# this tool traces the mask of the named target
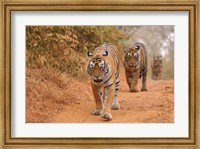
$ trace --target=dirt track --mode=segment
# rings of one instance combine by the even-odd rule
[[[112,111],[113,119],[112,121],[105,121],[99,116],[95,116],[90,114],[91,110],[95,108],[95,104],[93,96],[91,90],[87,92],[88,98],[75,101],[70,104],[66,105],[60,113],[55,116],[50,122],[63,123],[82,123],[86,122],[91,123],[95,122],[102,123],[102,122],[109,123],[113,122],[122,123],[133,123],[131,122],[140,123],[174,123],[174,80],[161,80],[157,81],[151,80],[147,80],[148,92],[130,93],[124,77],[122,74],[120,77],[121,78],[119,94],[119,100],[121,108],[120,110]],[[139,81],[138,89],[141,89],[141,79]],[[87,85],[89,86],[90,84],[88,81]]]

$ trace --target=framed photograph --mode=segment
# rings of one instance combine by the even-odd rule
[[[199,43],[197,39],[199,39],[199,0],[169,1],[156,0],[144,1],[133,0],[103,1],[96,0],[92,1],[40,1],[8,1],[2,1],[1,6],[2,14],[1,43],[1,76],[2,87],[1,94],[2,122],[2,148],[29,147],[43,147],[48,146],[52,148],[64,147],[75,148],[83,148],[87,147],[98,148],[110,147],[129,148],[199,148],[200,129],[198,125],[200,121],[199,116]]]

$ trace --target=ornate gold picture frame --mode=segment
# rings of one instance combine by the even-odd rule
[[[44,148],[56,148],[60,147],[77,148],[108,148],[106,147],[113,148],[181,148],[193,149],[199,148],[200,136],[200,128],[199,126],[200,122],[199,111],[200,106],[199,97],[199,49],[199,42],[200,36],[199,32],[200,28],[199,22],[200,2],[199,0],[191,0],[193,1],[185,0],[180,1],[178,0],[173,1],[151,0],[123,0],[113,1],[115,0],[105,1],[98,0],[90,1],[89,0],[83,1],[80,0],[76,1],[56,1],[46,0],[41,1],[11,0],[12,1],[3,0],[1,3],[2,21],[1,34],[1,50],[0,54],[1,58],[1,95],[1,102],[0,106],[2,110],[1,122],[0,129],[2,133],[0,134],[1,142],[3,148],[16,148],[14,147],[23,148],[33,148],[37,147]],[[11,25],[11,13],[14,11],[88,11],[157,11],[185,11],[189,12],[189,85],[189,134],[189,138],[83,138],[85,139],[79,138],[11,138],[11,123],[12,122],[11,115],[12,108],[11,105],[11,80],[12,71],[11,68],[11,38],[12,34]]]

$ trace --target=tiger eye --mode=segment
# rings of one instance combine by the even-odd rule
[[[130,53],[127,54],[129,58],[133,55]]]
[[[134,53],[134,57],[137,58],[138,58],[139,54],[138,56],[138,53]]]
[[[104,68],[104,61],[101,61],[99,64],[100,69],[101,68]]]
[[[91,68],[94,67],[95,62],[93,60],[92,62],[91,60],[90,65]]]

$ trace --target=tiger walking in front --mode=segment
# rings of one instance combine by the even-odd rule
[[[117,52],[117,47],[112,44],[104,44],[99,47],[97,47],[93,52],[88,52],[88,56],[91,57],[91,58],[88,63],[87,67],[87,71],[90,76],[91,80],[91,85],[96,104],[96,109],[92,111],[93,116],[94,115],[101,115],[104,119],[109,120],[113,119],[112,118],[111,109],[115,110],[119,110],[120,106],[118,99],[118,93],[120,80],[119,79],[119,60]]]
[[[142,77],[142,87],[141,91],[147,91],[146,81],[147,73],[147,54],[146,49],[144,45],[145,44],[139,43],[135,43],[134,45],[124,50],[125,53],[124,58],[124,64],[126,79],[128,85],[130,90],[130,92],[138,92],[137,83],[138,85],[138,79]]]

